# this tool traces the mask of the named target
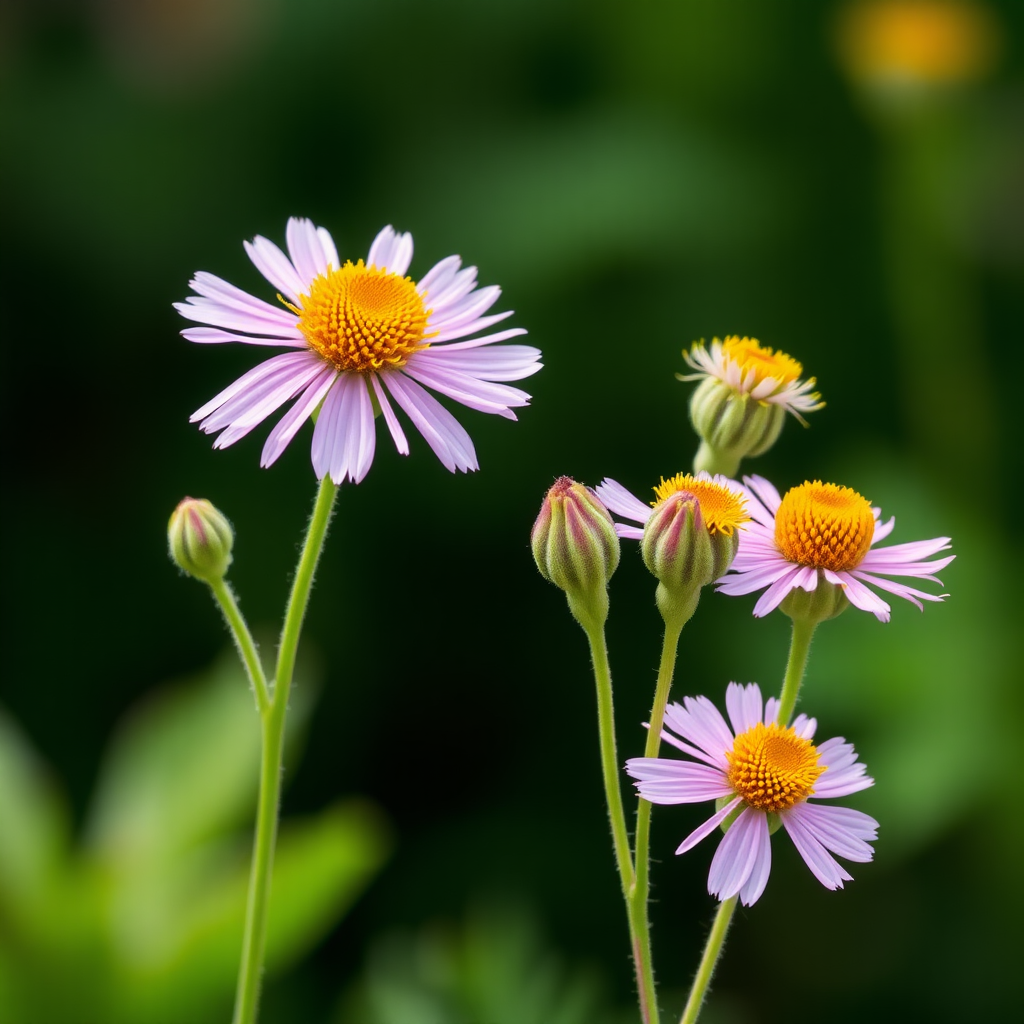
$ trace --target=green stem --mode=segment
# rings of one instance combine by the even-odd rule
[[[793,618],[792,635],[788,661],[782,690],[780,696],[780,705],[777,720],[779,725],[785,727],[793,714],[807,663],[811,640],[817,624],[814,620]]]
[[[649,915],[648,908],[650,887],[649,872],[649,850],[652,803],[642,798],[638,802],[637,820],[635,838],[635,860],[636,880],[627,897],[627,902],[632,930],[638,938],[642,961],[651,964]],[[673,679],[679,637],[686,619],[666,620],[666,625],[655,695],[650,718],[644,757],[658,758],[665,710]],[[655,1006],[653,1020],[657,1020],[657,1007]]]
[[[603,624],[595,624],[585,628],[590,647],[597,694],[599,734],[603,780],[612,833],[615,857],[626,907],[638,989],[641,1019],[644,1024],[656,1024],[658,1017],[648,937],[635,929],[636,922],[630,908],[630,894],[635,886],[635,878],[619,778],[619,768],[614,727],[612,684]]]
[[[711,979],[724,945],[724,940],[735,910],[738,898],[734,896],[720,903],[685,1009],[679,1024],[695,1024],[708,989]]]
[[[694,473],[704,470],[712,474],[722,474],[728,477],[734,477],[738,471],[741,459],[731,454],[712,447],[702,439],[694,460]]]
[[[265,715],[269,707],[270,698],[266,680],[255,643],[237,604],[233,591],[223,578],[210,583],[211,590],[222,611],[231,631],[254,692],[257,709],[261,716]]]
[[[624,896],[634,881],[634,872],[619,779],[619,769],[614,724],[613,698],[610,669],[603,627],[597,627],[592,630],[587,630],[597,694],[599,734],[603,779],[612,833],[615,856]]]
[[[256,1024],[267,927],[267,916],[279,811],[285,719],[299,639],[313,579],[332,513],[338,488],[326,477],[321,484],[292,587],[280,643],[274,689],[266,709],[261,713],[262,741],[260,788],[242,953],[236,996],[234,1024]]]

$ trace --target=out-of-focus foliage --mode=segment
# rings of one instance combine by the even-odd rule
[[[512,904],[505,898],[476,905],[457,926],[434,921],[414,931],[394,931],[378,937],[367,951],[364,975],[361,984],[342,1001],[333,1024],[519,1024],[604,1024],[619,1019],[602,1004],[607,997],[597,970],[567,966],[565,957],[544,940],[536,915],[529,908],[529,901]]]
[[[65,801],[42,761],[6,714],[0,722],[0,1020],[31,1024],[91,1021],[166,1024],[224,1020],[228,1014],[237,970],[248,876],[251,819],[259,761],[259,728],[246,680],[231,656],[203,677],[159,691],[131,715],[113,741],[80,840],[73,835]],[[381,813],[366,800],[349,798],[308,817],[286,819],[280,834],[271,904],[267,969],[272,975],[302,956],[342,915],[383,863],[391,842]],[[308,699],[292,707],[292,739],[309,712]]]

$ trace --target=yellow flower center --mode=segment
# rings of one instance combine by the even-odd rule
[[[803,371],[802,364],[781,351],[773,352],[772,348],[763,346],[756,339],[745,337],[727,336],[722,345],[723,356],[738,364],[744,379],[751,369],[755,375],[753,387],[770,377],[782,384],[787,384],[799,378]]]
[[[673,495],[681,493],[691,495],[697,499],[703,519],[710,533],[721,533],[730,537],[736,527],[748,521],[750,517],[746,514],[745,499],[728,488],[709,480],[696,479],[693,475],[680,473],[666,480],[663,476],[660,484],[653,489],[658,499],[650,504],[656,507]]]
[[[775,724],[766,725],[760,723],[736,737],[732,751],[726,753],[728,764],[727,777],[735,792],[756,809],[771,812],[785,810],[806,799],[814,793],[814,784],[826,767],[818,765],[819,752],[810,741],[797,736],[793,728],[783,728]]]
[[[429,313],[412,280],[373,266],[367,268],[361,259],[355,266],[349,261],[339,269],[329,269],[326,275],[317,276],[309,287],[309,293],[300,297],[301,309],[285,303],[299,318],[298,327],[313,350],[342,371],[366,373],[403,365],[414,352],[427,347],[423,340]]]
[[[775,516],[775,542],[782,554],[791,562],[810,567],[841,571],[852,569],[858,565],[870,548],[874,533],[874,518],[869,501],[851,488],[815,481],[792,488],[784,497]]]

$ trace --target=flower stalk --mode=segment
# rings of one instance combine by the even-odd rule
[[[285,721],[299,639],[315,572],[332,514],[338,488],[326,476],[321,483],[293,583],[281,637],[273,690],[264,706],[260,706],[261,726],[261,772],[253,855],[247,901],[242,953],[236,993],[233,1024],[256,1024],[266,940],[267,918],[279,813]]]

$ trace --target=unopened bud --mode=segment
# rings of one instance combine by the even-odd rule
[[[570,611],[585,629],[603,625],[608,613],[607,585],[619,562],[620,546],[612,518],[603,504],[590,489],[564,475],[548,491],[532,531],[531,542],[535,561],[542,576],[566,592]]]
[[[228,521],[210,501],[185,497],[172,513],[168,526],[169,553],[173,561],[188,574],[211,584],[223,578],[232,560],[233,531]]]
[[[657,604],[665,620],[679,619],[684,623],[693,614],[702,588],[717,579],[727,571],[737,551],[739,537],[731,522],[727,533],[719,528],[710,528],[703,514],[698,496],[689,490],[681,489],[671,493],[658,504],[647,521],[641,543],[641,551],[646,566],[658,580]],[[735,506],[730,518],[738,525],[746,520],[742,500],[723,486],[711,484],[725,493]],[[702,490],[709,490],[709,482],[692,480],[703,485]]]

